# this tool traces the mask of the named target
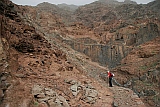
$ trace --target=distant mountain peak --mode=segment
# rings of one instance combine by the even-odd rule
[[[79,6],[75,5],[71,4],[73,5],[69,5],[65,3],[60,4],[56,5],[60,8],[71,11],[75,11]]]
[[[134,1],[130,0],[125,0],[124,3],[131,4],[138,4]]]
[[[104,2],[108,4],[138,4],[134,1],[130,0],[124,0],[124,2],[119,2],[116,0],[99,0],[99,2]]]
[[[52,4],[48,2],[43,2],[41,3],[40,3],[36,6],[57,6],[54,4]]]

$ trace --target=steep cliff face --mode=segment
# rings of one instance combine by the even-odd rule
[[[90,57],[93,61],[98,62],[103,66],[105,66],[107,65],[112,68],[117,66],[123,58],[124,58],[137,46],[153,39],[158,36],[159,36],[159,33],[157,24],[151,23],[148,24],[140,27],[139,30],[136,31],[132,34],[120,33],[120,32],[116,35],[106,44],[100,44],[95,41],[90,40],[86,39],[88,38],[80,39],[80,41],[76,40],[73,40],[67,43],[74,49],[85,54]],[[127,28],[123,28],[128,31],[129,30],[131,30]],[[85,42],[86,41],[88,42]]]

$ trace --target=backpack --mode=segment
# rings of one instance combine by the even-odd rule
[[[111,75],[111,77],[114,77],[115,76],[112,72]]]

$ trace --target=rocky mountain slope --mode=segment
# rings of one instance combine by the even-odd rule
[[[94,3],[80,7],[75,13],[77,17],[75,18],[79,21],[85,24],[85,25],[93,30],[99,38],[100,45],[101,44],[103,44],[103,48],[106,50],[101,50],[101,49],[101,45],[97,50],[103,51],[97,54],[99,55],[93,56],[93,60],[98,62],[102,64],[102,65],[106,65],[107,62],[110,67],[115,67],[119,62],[120,60],[126,56],[129,51],[126,50],[132,50],[133,46],[135,46],[143,43],[154,38],[159,35],[158,26],[157,24],[160,23],[155,19],[159,16],[155,13],[147,10],[145,6],[130,4],[119,5],[114,8],[113,7],[115,6],[105,4],[103,3],[96,2]],[[150,26],[155,30],[157,31],[149,30],[148,28]],[[113,51],[113,55],[111,57],[110,55],[110,51]],[[90,53],[85,53],[91,57]],[[108,53],[106,57],[103,53]],[[114,49],[110,50],[111,47],[115,47]],[[105,57],[98,58],[98,56],[103,56]],[[118,58],[113,57],[118,55]],[[147,36],[140,36],[142,35],[146,35]],[[145,34],[145,32],[149,32],[147,33]],[[154,23],[149,23],[152,22]],[[102,60],[105,59],[107,60]]]
[[[101,84],[97,82],[94,78],[89,77],[83,73],[79,66],[77,67],[70,61],[69,56],[62,52],[59,47],[53,44],[50,44],[48,40],[44,38],[44,34],[40,32],[36,31],[35,27],[32,26],[27,22],[21,18],[19,13],[15,10],[21,11],[19,7],[13,4],[9,1],[3,0],[5,1],[0,2],[1,7],[1,13],[0,18],[1,22],[0,31],[1,36],[0,43],[0,53],[0,65],[1,63],[0,72],[0,106],[3,107],[72,107],[81,106],[83,107],[98,106],[98,105],[111,107],[113,102],[112,92]],[[58,39],[54,41],[51,41],[58,43]]]
[[[160,11],[160,1],[158,0],[154,0],[154,1],[147,4],[148,8],[149,7],[156,12],[160,14],[159,9]]]
[[[159,14],[153,9],[155,5],[138,5],[130,1],[126,4],[127,0],[123,3],[116,2],[108,4],[104,1],[96,2],[79,7],[76,11],[69,11],[52,4],[46,3],[42,3],[34,7],[28,6],[18,6],[7,0],[2,0],[0,3],[0,17],[1,23],[0,30],[1,34],[0,45],[0,72],[1,70],[0,77],[0,97],[1,101],[0,104],[5,107],[55,107],[105,107],[124,107],[133,106],[142,107],[159,106],[160,98],[159,94],[160,82],[159,76],[160,74],[160,36],[159,38],[160,25]],[[107,69],[109,69],[115,73],[115,78],[114,85],[119,85],[112,88],[108,88],[106,74]]]

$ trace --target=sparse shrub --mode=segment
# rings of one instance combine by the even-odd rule
[[[38,102],[36,101],[34,101],[34,105],[37,106],[38,106]]]
[[[148,67],[144,65],[145,66],[140,66],[140,69],[143,70],[147,70]]]

